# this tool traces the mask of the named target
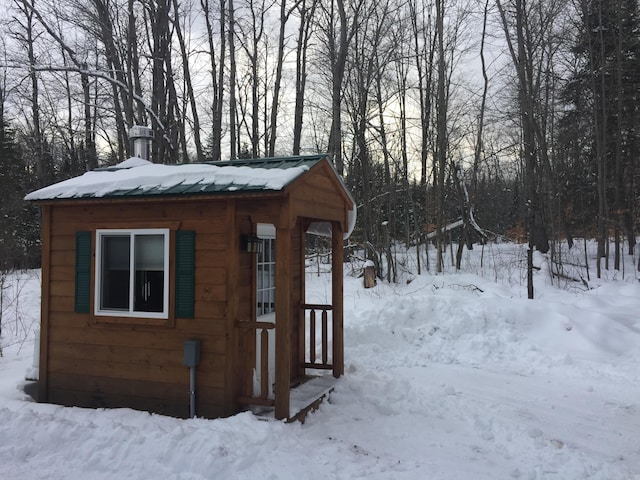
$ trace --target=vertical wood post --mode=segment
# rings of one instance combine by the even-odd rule
[[[291,308],[291,228],[278,228],[276,236],[276,326],[275,389],[275,419],[287,419],[289,415],[290,400],[291,350],[291,319],[292,315]]]
[[[238,398],[241,394],[242,384],[240,375],[241,369],[245,368],[245,360],[239,358],[240,349],[239,344],[240,340],[236,326],[238,314],[239,282],[239,270],[240,266],[239,249],[239,235],[236,214],[236,203],[230,199],[226,204],[227,245],[226,265],[227,277],[227,311],[225,328],[227,337],[226,348],[225,376],[224,405],[225,414],[231,415],[239,411]]]
[[[293,374],[297,377],[303,377],[307,374],[305,365],[306,361],[306,312],[302,307],[298,313],[298,355],[295,367],[297,371]],[[300,305],[306,304],[306,261],[305,259],[306,245],[305,237],[306,225],[299,221],[296,228],[298,229],[299,255],[298,259],[299,269],[297,273],[299,277],[300,291]]]
[[[343,316],[343,246],[344,242],[342,229],[340,223],[332,222],[332,283],[333,329],[333,374],[336,378],[344,374],[344,351]]]
[[[41,279],[41,311],[40,334],[40,346],[36,345],[35,348],[39,348],[39,367],[38,402],[48,402],[48,378],[49,324],[49,309],[51,254],[51,206],[46,205],[41,207],[41,236],[42,240],[41,263],[42,268]]]
[[[328,362],[328,314],[327,310],[323,310],[322,313],[322,363],[326,365]]]
[[[315,309],[310,310],[309,339],[310,357],[309,359],[310,363],[315,363],[316,359],[316,316]]]
[[[269,394],[269,384],[270,380],[269,375],[269,334],[267,329],[262,329],[260,336],[261,346],[260,370],[261,382],[261,398],[267,399]]]

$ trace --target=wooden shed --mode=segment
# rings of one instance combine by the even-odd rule
[[[190,416],[191,379],[195,386],[195,415],[210,418],[231,415],[255,405],[272,408],[277,419],[293,419],[304,406],[291,401],[297,386],[325,371],[335,378],[343,374],[343,243],[355,220],[353,200],[326,155],[161,166],[135,157],[113,167],[100,169],[28,194],[27,199],[40,205],[42,214],[42,291],[39,387],[39,401],[85,407],[127,407],[181,417]],[[332,296],[327,305],[310,305],[305,301],[305,232],[324,232],[332,238]]]

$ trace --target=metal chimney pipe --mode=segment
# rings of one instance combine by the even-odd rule
[[[147,160],[151,160],[151,142],[154,137],[154,132],[150,127],[135,125],[130,128],[129,135],[130,140],[132,143],[133,156]]]

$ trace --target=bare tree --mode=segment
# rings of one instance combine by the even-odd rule
[[[435,178],[434,187],[436,198],[436,246],[437,250],[436,271],[439,273],[443,271],[442,258],[444,245],[445,223],[444,213],[445,209],[445,171],[447,163],[448,143],[447,112],[448,108],[447,73],[444,44],[444,19],[445,11],[444,0],[436,0],[436,21],[437,53],[438,57],[437,66],[436,120],[436,143],[434,161]]]
[[[179,7],[178,0],[173,0],[173,24],[178,41],[182,58],[182,66],[186,89],[184,95],[188,97],[192,118],[193,126],[192,130],[194,143],[196,150],[196,160],[201,162],[204,158],[204,154],[200,134],[200,123],[198,110],[190,70],[190,57],[180,23]],[[185,126],[183,121],[182,133],[185,138]],[[186,152],[186,142],[185,143],[184,149]]]
[[[325,33],[328,50],[328,58],[331,75],[331,126],[329,135],[328,150],[333,154],[333,158],[336,169],[341,176],[344,172],[344,162],[342,156],[342,139],[341,135],[342,119],[342,89],[349,44],[358,29],[361,0],[354,5],[348,18],[344,0],[331,0],[329,6],[322,5],[324,15],[327,23]]]
[[[238,147],[237,144],[237,117],[236,94],[236,78],[237,70],[236,59],[235,38],[236,34],[235,29],[235,15],[234,0],[228,0],[229,4],[228,9],[228,20],[229,58],[229,72],[230,76],[229,83],[229,115],[230,137],[230,158],[233,159],[237,158]]]
[[[204,14],[206,27],[209,58],[211,77],[211,104],[212,124],[210,144],[210,156],[212,160],[216,161],[220,160],[221,154],[222,126],[222,122],[224,102],[224,79],[225,71],[224,67],[225,63],[224,61],[226,49],[226,13],[225,0],[220,0],[217,13],[219,16],[219,52],[216,56],[216,46],[215,39],[216,35],[214,31],[212,17],[214,13],[213,9],[208,0],[200,0],[201,8]]]
[[[30,120],[32,149],[35,157],[37,183],[42,186],[50,183],[53,178],[53,170],[50,160],[45,151],[45,144],[41,121],[40,88],[40,82],[35,68],[36,64],[35,37],[38,35],[35,30],[36,15],[33,5],[27,0],[13,0],[22,18],[16,18],[16,24],[20,26],[14,30],[13,34],[26,51],[29,70],[29,77],[31,88],[30,94],[31,116]]]
[[[296,47],[296,71],[295,94],[294,122],[293,131],[293,155],[299,155],[301,151],[301,147],[303,124],[303,120],[307,79],[307,57],[313,24],[313,18],[318,4],[318,0],[303,0],[297,4],[298,6],[298,17],[299,22],[297,46]]]
[[[239,40],[241,48],[247,58],[249,69],[247,81],[250,90],[251,104],[250,112],[251,126],[248,133],[251,143],[251,155],[255,158],[260,157],[260,103],[265,93],[260,90],[267,90],[264,81],[264,72],[260,71],[262,57],[266,55],[264,45],[262,44],[265,33],[266,17],[273,4],[264,0],[257,1],[247,0],[248,20],[238,19]],[[245,119],[247,108],[241,103],[240,108],[243,113]]]
[[[549,248],[543,189],[548,183],[550,168],[548,145],[548,129],[551,112],[547,107],[549,90],[547,89],[552,71],[550,67],[552,61],[551,54],[554,50],[551,46],[554,22],[563,6],[562,1],[536,2],[528,4],[526,0],[511,0],[507,10],[501,1],[496,0],[508,47],[517,78],[518,102],[522,140],[522,158],[525,166],[524,173],[526,197],[526,218],[525,223],[529,238],[527,287],[529,299],[534,297],[533,280],[533,250],[537,249],[543,253],[547,252]]]
[[[432,88],[437,35],[431,30],[432,26],[430,23],[432,3],[428,2],[418,2],[414,0],[409,0],[408,4],[410,12],[411,28],[413,35],[413,47],[418,79],[418,88],[420,104],[420,120],[421,144],[420,157],[421,167],[420,184],[426,187],[427,179],[427,169],[429,150],[430,123],[432,106]]]

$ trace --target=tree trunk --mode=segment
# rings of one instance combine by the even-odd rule
[[[269,132],[269,141],[268,156],[273,157],[275,153],[275,148],[277,136],[277,128],[282,75],[284,59],[285,37],[285,29],[289,14],[286,9],[286,0],[280,0],[280,27],[278,41],[278,53],[276,63],[276,73],[274,81],[273,98],[271,108],[271,112]]]
[[[300,7],[300,23],[298,33],[298,41],[296,51],[296,77],[294,118],[293,137],[293,155],[300,155],[301,149],[301,144],[305,98],[307,74],[307,54],[311,32],[312,20],[317,4],[317,0],[311,0],[311,4],[307,9],[306,0],[302,0]]]
[[[328,149],[333,155],[333,160],[337,171],[339,175],[344,175],[344,164],[342,156],[341,121],[342,87],[348,50],[348,43],[347,18],[344,4],[344,0],[332,0],[332,7],[337,4],[340,28],[338,49],[335,53],[332,66],[332,90],[331,97],[332,105],[331,110],[332,118]]]
[[[445,202],[445,174],[447,154],[447,116],[446,77],[445,52],[444,45],[444,0],[436,0],[436,20],[438,59],[437,107],[436,118],[436,175],[435,179],[436,201],[436,232],[437,259],[436,270],[439,274],[443,271],[442,256],[444,252]]]
[[[210,6],[208,0],[200,0],[201,7],[205,17],[205,21],[209,51],[209,58],[211,70],[211,76],[212,98],[211,106],[212,116],[212,123],[209,154],[212,161],[219,161],[221,156],[222,116],[224,84],[224,60],[226,41],[225,27],[226,23],[226,13],[225,0],[220,0],[218,13],[220,17],[219,26],[220,41],[219,62],[216,58],[216,47],[214,41],[214,31],[210,16]]]
[[[228,36],[229,46],[230,69],[229,90],[229,115],[230,123],[229,127],[230,133],[230,159],[237,159],[237,138],[236,125],[237,117],[236,94],[236,74],[237,70],[236,66],[235,49],[235,19],[234,0],[229,0],[228,16],[229,28]]]
[[[178,0],[173,0],[174,16],[174,27],[180,48],[182,59],[182,63],[184,79],[186,86],[186,90],[185,95],[188,97],[192,115],[193,126],[192,130],[194,143],[196,150],[196,161],[202,161],[204,157],[200,134],[200,124],[196,100],[192,83],[189,65],[189,58],[180,22]]]

